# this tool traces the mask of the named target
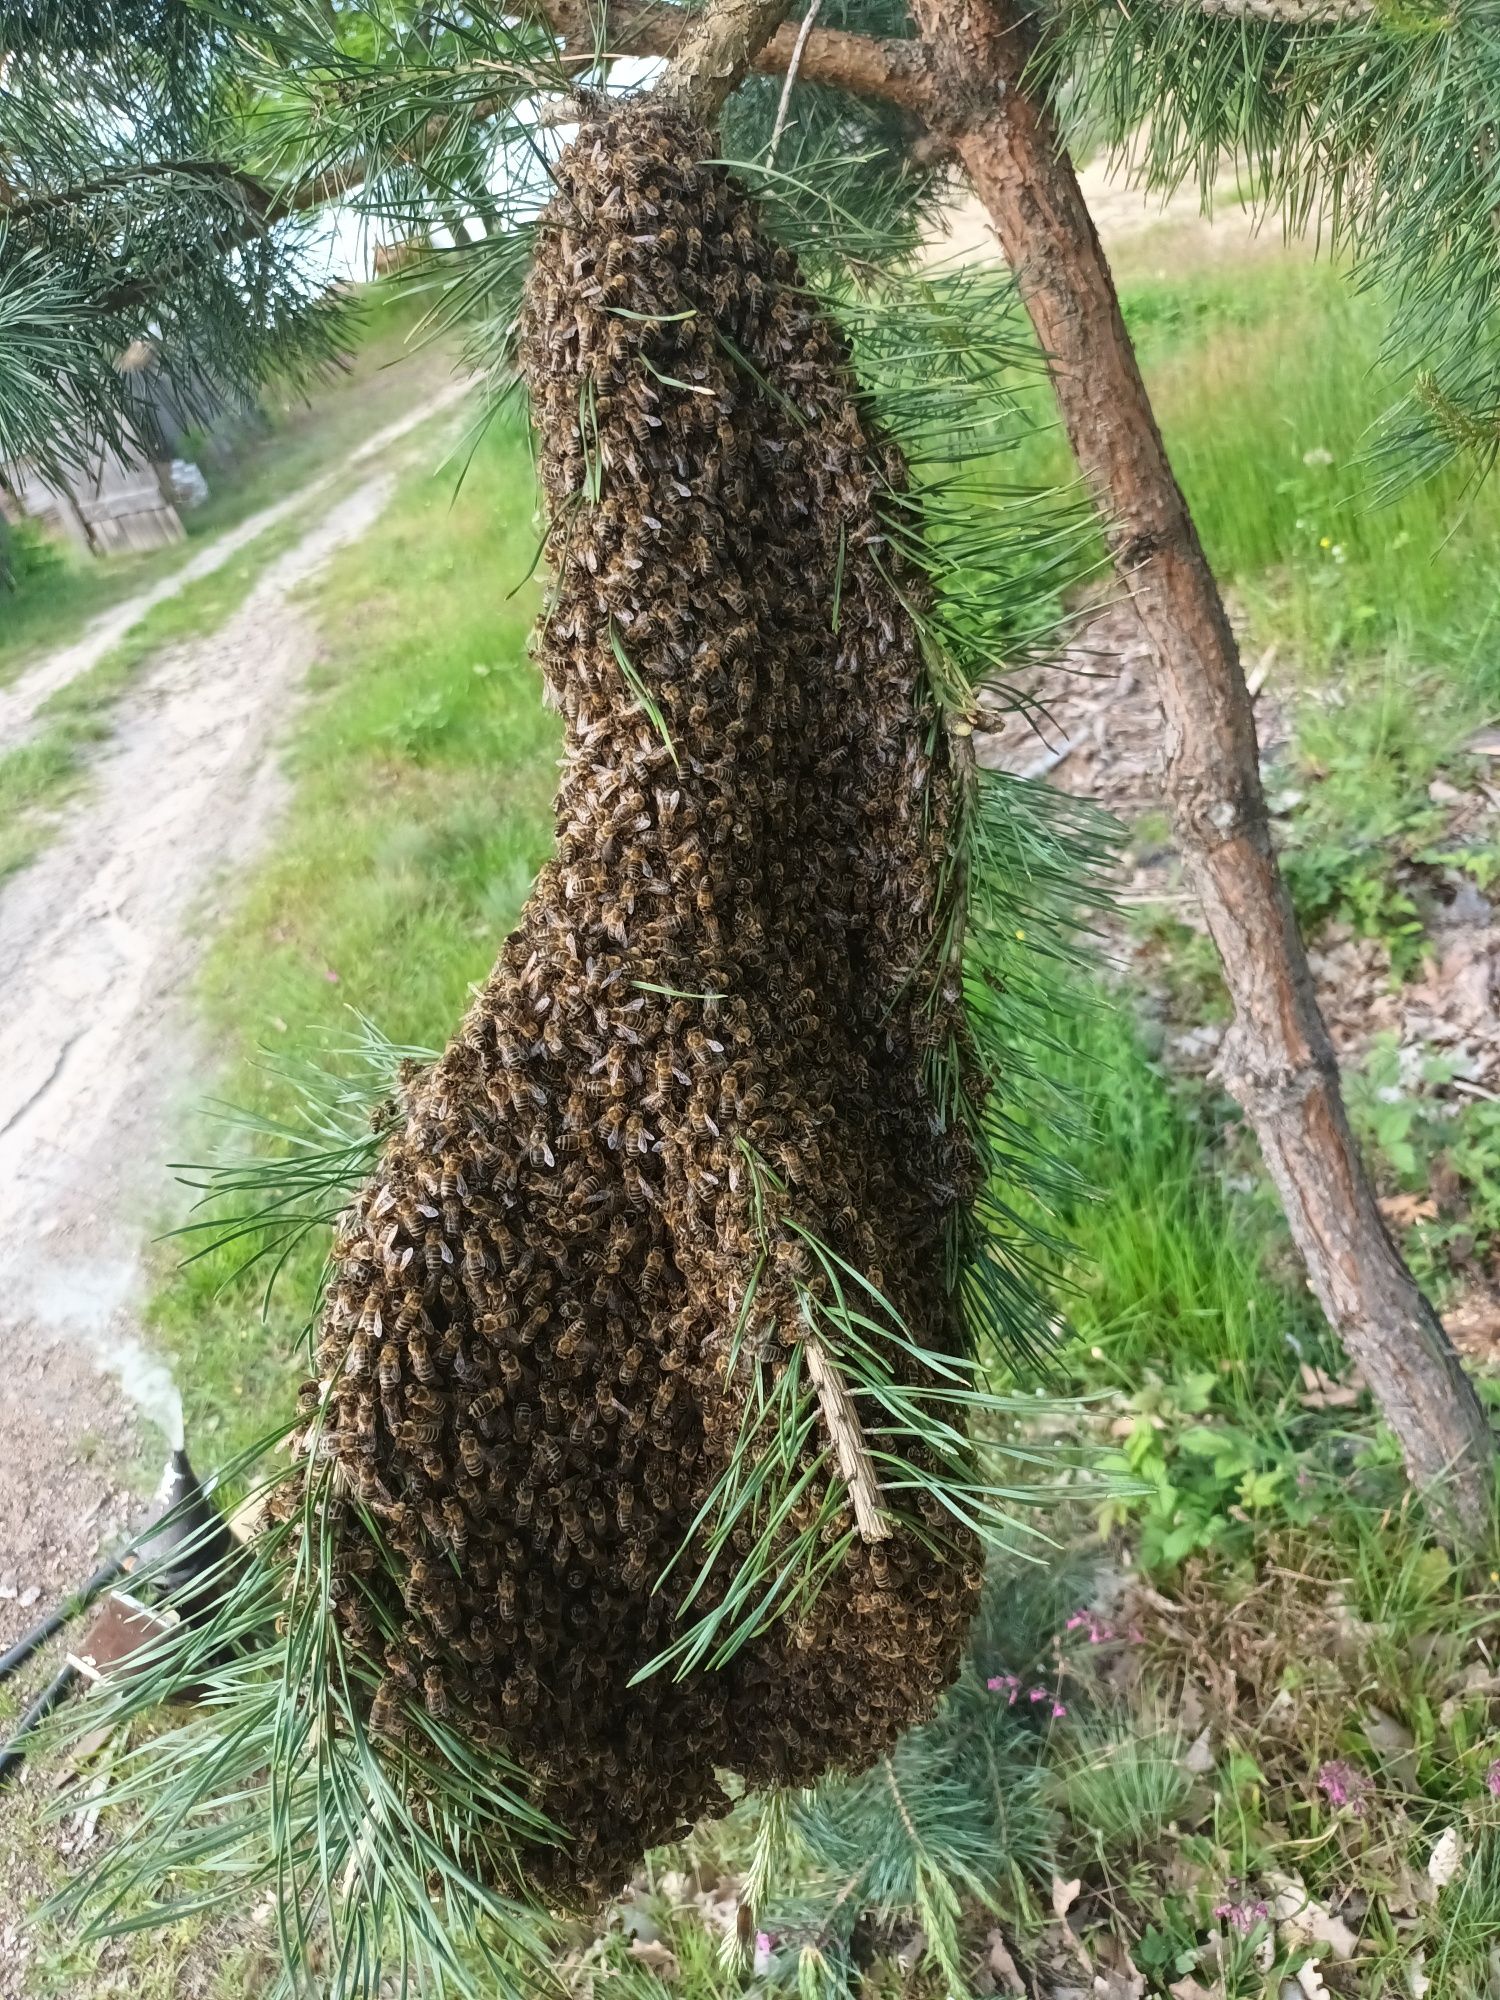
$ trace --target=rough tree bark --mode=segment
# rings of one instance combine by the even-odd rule
[[[683,112],[705,125],[712,125],[732,91],[745,76],[758,55],[784,22],[792,0],[709,0],[684,31],[660,80],[653,87],[653,96],[663,105]]]
[[[1400,1441],[1412,1479],[1473,1534],[1487,1524],[1494,1442],[1483,1408],[1443,1329],[1388,1236],[1344,1111],[1336,1063],[1272,841],[1260,777],[1252,704],[1224,606],[1163,446],[1103,252],[1069,158],[1045,104],[1027,87],[1030,23],[1011,0],[914,0],[914,13],[936,72],[929,120],[952,144],[999,235],[1047,358],[1073,454],[1099,502],[1116,572],[1131,594],[1149,644],[1166,725],[1166,780],[1178,838],[1222,963],[1235,1014],[1222,1059],[1223,1077],[1252,1123],[1316,1293]]]

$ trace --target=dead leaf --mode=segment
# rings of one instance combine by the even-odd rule
[[[926,1954],[928,1946],[927,1935],[921,1927],[917,1927],[895,1953],[894,1962],[903,1974],[909,1976],[921,1962]]]
[[[659,1939],[646,1939],[637,1937],[631,1940],[629,1948],[630,1955],[668,1984],[675,1981],[680,1973],[680,1966],[675,1953]]]
[[[1437,1204],[1431,1196],[1402,1191],[1379,1197],[1377,1204],[1384,1219],[1395,1228],[1408,1228],[1420,1222],[1435,1219],[1438,1213]]]
[[[1095,1940],[1096,1952],[1102,1968],[1094,1977],[1094,1993],[1103,2000],[1142,2000],[1146,1985],[1145,1977],[1134,1963],[1128,1944],[1116,1934],[1106,1932]]]
[[[1203,1692],[1193,1679],[1189,1678],[1184,1682],[1179,1705],[1179,1724],[1184,1734],[1195,1738],[1203,1728],[1206,1715],[1206,1708]]]
[[[1443,1323],[1459,1353],[1481,1360],[1492,1360],[1500,1346],[1500,1303],[1487,1291],[1476,1291],[1461,1297],[1443,1313]]]
[[[1358,1951],[1358,1937],[1342,1918],[1320,1905],[1315,1905],[1310,1926],[1311,1942],[1328,1944],[1336,1959],[1342,1962],[1352,1959]]]
[[[994,1929],[988,1935],[986,1942],[986,1966],[994,1978],[998,1992],[1024,1996],[1026,1989],[1020,1972],[1000,1930]]]
[[[1296,1983],[1306,2000],[1327,2000],[1328,1990],[1317,1961],[1309,1958],[1297,1970]]]
[[[1076,1878],[1065,1884],[1059,1877],[1053,1876],[1051,1888],[1051,1901],[1054,1914],[1059,1920],[1064,1919],[1081,1892],[1081,1878]]]
[[[1397,1923],[1414,1921],[1422,1910],[1429,1908],[1435,1902],[1437,1893],[1426,1874],[1415,1869],[1403,1858],[1388,1878],[1375,1886],[1389,1914]]]
[[[1365,1709],[1364,1732],[1372,1749],[1382,1761],[1386,1774],[1406,1791],[1416,1791],[1418,1760],[1413,1733],[1403,1724],[1376,1706]]]
[[[1205,1726],[1190,1745],[1180,1761],[1183,1769],[1195,1776],[1206,1776],[1214,1770],[1215,1760],[1212,1744],[1212,1732],[1210,1727]]]
[[[1407,1967],[1406,1976],[1408,1990],[1413,2000],[1423,2000],[1430,1988],[1432,1982],[1424,1973],[1425,1954],[1419,1950],[1413,1953]]]
[[[623,1898],[615,1907],[613,1919],[628,1938],[644,1943],[654,1943],[660,1939],[660,1928],[655,1918],[643,1902],[632,1893]]]
[[[1464,1853],[1462,1836],[1457,1826],[1450,1826],[1439,1835],[1428,1858],[1426,1872],[1434,1887],[1440,1890],[1452,1883],[1457,1876],[1463,1863]]]
[[[1294,1922],[1308,1906],[1309,1896],[1304,1884],[1299,1876],[1269,1871],[1264,1878],[1268,1893],[1269,1911],[1272,1921],[1278,1925]]]
[[[1110,1967],[1094,1976],[1093,1993],[1102,2000],[1142,2000],[1145,1990],[1145,1977],[1137,1972],[1131,1976]]]
[[[1173,2000],[1224,2000],[1224,1988],[1222,1980],[1216,1979],[1211,1987],[1206,1987],[1190,1974],[1172,1983],[1168,1989]]]
[[[1271,1871],[1264,1877],[1270,1893],[1270,1913],[1283,1946],[1289,1950],[1320,1943],[1329,1946],[1337,1960],[1346,1961],[1355,1956],[1359,1940],[1345,1921],[1307,1891],[1300,1877]]]
[[[1476,1662],[1465,1674],[1460,1689],[1444,1700],[1439,1711],[1439,1723],[1442,1728],[1451,1729],[1460,1712],[1469,1702],[1500,1695],[1500,1676],[1487,1671]]]
[[[1320,1368],[1304,1363],[1300,1369],[1305,1391],[1298,1399],[1302,1407],[1313,1410],[1348,1408],[1359,1402],[1363,1384],[1353,1377],[1348,1383],[1340,1383]]]

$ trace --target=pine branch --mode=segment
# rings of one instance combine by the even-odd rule
[[[81,205],[100,197],[124,194],[140,183],[164,179],[176,179],[209,187],[239,192],[251,216],[262,217],[270,204],[266,189],[252,175],[222,160],[208,157],[143,161],[70,185],[29,197],[7,182],[0,182],[0,212],[10,224],[29,222],[49,212]]]
[[[693,19],[653,94],[661,103],[711,125],[727,100],[788,14],[792,0],[711,0]]]
[[[723,28],[722,62],[733,44],[740,73],[786,77],[894,108],[928,126],[946,127],[955,106],[923,41],[786,21],[783,0],[735,0],[732,23]],[[601,13],[586,0],[536,0],[534,15],[562,41],[556,64],[562,76],[580,75],[623,57],[657,57],[709,69],[691,41],[702,16],[669,0],[613,0]],[[1373,0],[1180,0],[1181,14],[1305,27],[1335,27],[1359,22],[1373,14]],[[362,153],[267,196],[266,221],[271,222],[324,205],[360,188],[376,172],[376,162]],[[407,164],[419,165],[447,144],[458,122],[453,116],[437,112],[405,144]],[[470,126],[481,126],[512,111],[516,96],[512,89],[476,99],[461,115]],[[951,150],[936,131],[915,140],[927,164]],[[733,85],[720,74],[704,103],[711,116]],[[772,30],[761,39],[768,19]]]
[[[564,42],[557,63],[564,76],[592,71],[603,62],[630,56],[663,57],[678,63],[699,61],[685,41],[688,26],[697,16],[667,0],[614,0],[602,22],[585,0],[538,0],[536,15]],[[894,106],[920,118],[935,108],[927,61],[918,42],[820,28],[807,36],[798,68],[800,80]],[[285,188],[266,208],[268,222],[308,211],[358,190],[375,171],[375,162],[362,154]],[[795,58],[800,29],[782,19],[788,8],[779,0],[767,0],[765,14],[774,17],[774,31],[764,40],[744,27],[741,73],[784,76]],[[454,117],[436,113],[406,142],[408,163],[418,165],[443,147],[456,127]],[[514,91],[479,98],[462,114],[469,125],[481,125],[505,115],[514,105]],[[728,95],[727,80],[718,78],[714,89]]]
[[[1286,26],[1338,26],[1373,17],[1376,11],[1374,0],[1180,0],[1184,13],[1197,12],[1208,18],[1261,21]]]
[[[924,52],[916,41],[821,27],[808,33],[797,69],[801,80],[887,103],[921,116],[933,108],[931,72]],[[602,30],[602,45],[612,54],[671,56],[683,37],[683,10],[666,0],[611,0]],[[595,17],[585,0],[538,0],[538,10],[555,32],[580,49],[593,49]],[[783,23],[754,56],[749,67],[758,74],[783,76],[794,62],[800,30],[798,23]]]

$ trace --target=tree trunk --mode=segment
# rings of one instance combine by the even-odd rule
[[[1049,110],[1024,82],[1032,41],[1029,22],[1011,0],[914,0],[914,13],[936,70],[932,123],[952,142],[998,234],[1047,357],[1069,441],[1103,514],[1115,569],[1132,596],[1150,647],[1165,724],[1167,788],[1183,857],[1220,957],[1235,1016],[1222,1056],[1222,1076],[1251,1121],[1318,1298],[1399,1439],[1412,1480],[1472,1535],[1488,1524],[1494,1442],[1483,1408],[1443,1329],[1388,1236],[1342,1105],[1337,1067],[1272,841],[1260,777],[1252,706],[1229,622],[1158,430],[1099,239]]]

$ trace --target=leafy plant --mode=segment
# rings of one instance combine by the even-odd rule
[[[1138,1498],[1125,1493],[1104,1503],[1100,1525],[1106,1529],[1129,1522],[1138,1534],[1139,1560],[1147,1570],[1171,1570],[1193,1553],[1229,1543],[1247,1544],[1256,1518],[1274,1507],[1291,1518],[1306,1517],[1308,1503],[1296,1497],[1296,1459],[1284,1440],[1213,1413],[1220,1378],[1206,1373],[1148,1387],[1130,1401],[1117,1429],[1129,1425],[1118,1453],[1104,1464],[1138,1482]]]

